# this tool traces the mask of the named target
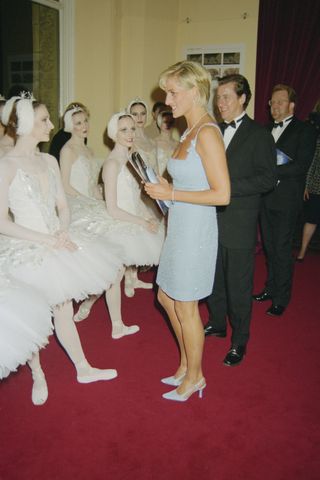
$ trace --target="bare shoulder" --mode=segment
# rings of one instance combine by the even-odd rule
[[[59,169],[58,162],[56,158],[52,155],[45,153],[40,154],[42,155],[48,166],[55,169]]]
[[[9,152],[8,154],[7,154],[0,158],[0,175],[3,179],[5,178],[10,181],[12,179],[16,172],[18,167],[18,164],[15,157],[11,156]]]
[[[201,127],[198,131],[197,140],[197,147],[202,148],[206,148],[210,147],[215,144],[221,144],[222,142],[222,136],[219,128],[217,124],[213,123],[209,124],[206,124]]]
[[[68,140],[62,148],[60,152],[60,158],[63,159],[69,159],[73,161],[77,158],[77,152],[70,142],[70,140]]]
[[[216,123],[213,122],[208,124],[209,123],[204,124],[199,128],[198,133],[198,139],[200,139],[207,138],[211,136],[216,137],[216,136],[221,137],[221,133],[219,127]]]
[[[120,165],[115,155],[111,154],[113,153],[111,152],[106,159],[103,164],[102,170],[102,174],[105,175],[113,173],[118,173],[120,169]]]

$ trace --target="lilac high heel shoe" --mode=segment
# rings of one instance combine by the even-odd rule
[[[199,398],[202,398],[203,394],[203,391],[206,386],[205,378],[202,378],[201,380],[194,385],[188,390],[183,394],[179,394],[176,389],[166,393],[162,395],[162,397],[168,400],[176,401],[181,402],[187,401],[191,396],[193,394],[197,392],[199,392]]]
[[[167,377],[161,379],[161,382],[167,385],[174,386],[179,386],[182,382],[186,374],[187,373],[184,373],[178,377],[173,376]]]

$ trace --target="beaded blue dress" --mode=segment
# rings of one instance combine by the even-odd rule
[[[160,288],[170,297],[176,300],[183,301],[199,300],[206,297],[212,293],[218,244],[218,233],[215,207],[210,205],[200,205],[175,201],[169,208],[169,213],[167,235],[161,254],[156,281]],[[206,190],[210,188],[201,159],[196,150],[197,136],[191,142],[185,160],[170,158],[168,164],[168,170],[173,180],[173,185],[176,190],[195,191]],[[209,125],[218,128],[214,123]]]

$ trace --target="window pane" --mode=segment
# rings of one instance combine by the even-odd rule
[[[47,106],[56,129],[58,128],[59,86],[59,11],[55,9],[27,0],[0,0],[0,93],[8,98],[19,93],[23,90],[32,91],[35,98],[44,102]]]
[[[47,106],[53,123],[57,130],[59,118],[58,110],[59,100],[59,11],[33,2],[32,14],[33,20],[33,89],[35,98],[44,102]]]

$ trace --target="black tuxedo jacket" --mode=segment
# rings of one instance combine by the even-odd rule
[[[274,188],[276,183],[276,157],[274,140],[272,136],[267,130],[245,115],[226,151],[227,160],[231,183],[231,200],[228,206],[217,208],[217,212],[220,244],[228,248],[253,248],[256,242],[257,222],[262,194]]]
[[[316,131],[312,126],[294,117],[276,142],[276,148],[281,150],[294,161],[287,164],[276,167],[278,183],[275,189],[264,197],[264,203],[267,208],[278,210],[284,210],[301,208],[303,201],[303,192],[305,187],[306,175],[313,158],[316,144]],[[272,129],[272,123],[267,126],[270,132]]]

